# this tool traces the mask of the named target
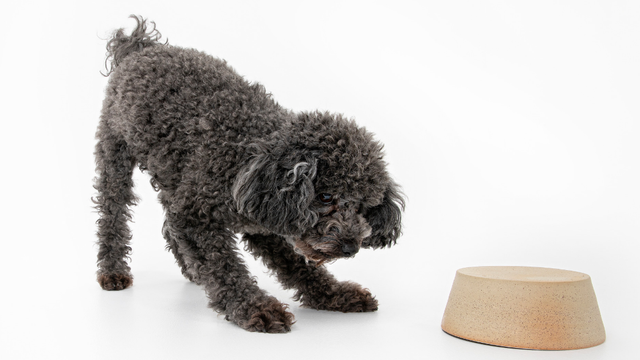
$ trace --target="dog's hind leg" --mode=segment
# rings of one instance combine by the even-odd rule
[[[130,244],[131,234],[127,222],[131,217],[129,207],[135,204],[136,198],[132,189],[133,185],[132,172],[136,163],[124,140],[120,138],[109,129],[105,121],[101,121],[97,134],[98,142],[95,149],[96,168],[97,176],[94,187],[99,192],[94,201],[100,217],[97,222],[98,228],[97,234],[99,247],[97,280],[104,290],[122,290],[132,285],[133,278],[127,260],[131,250]]]
[[[183,276],[192,282],[196,282],[195,274],[188,258],[180,249],[179,243],[183,241],[179,237],[180,234],[173,231],[173,227],[166,216],[162,229],[162,234],[167,243],[165,247],[168,250],[174,255],[177,264],[180,266]],[[159,190],[158,198],[166,212],[171,208],[171,194],[163,190]],[[158,187],[154,185],[154,189],[158,189]]]
[[[226,319],[235,323],[246,330],[258,332],[280,333],[289,332],[295,316],[286,310],[287,306],[277,300],[258,287],[256,280],[251,276],[246,265],[239,254],[234,234],[228,230],[212,224],[193,227],[186,225],[184,221],[180,222],[177,215],[168,215],[165,225],[165,230],[176,243],[176,248],[182,257],[187,268],[187,273],[192,275],[195,282],[204,287],[210,301],[209,306],[218,312],[224,315]]]
[[[189,280],[189,281],[198,283],[197,274],[193,265],[193,260],[186,256],[185,255],[182,249],[189,245],[185,243],[187,239],[181,239],[181,234],[173,230],[173,228],[167,220],[165,220],[162,230],[163,236],[167,242],[166,248],[172,252],[178,265],[180,266],[183,276]],[[180,243],[184,243],[181,248]]]
[[[261,257],[263,262],[275,275],[284,288],[297,290],[293,298],[305,307],[321,310],[348,312],[364,312],[377,311],[378,303],[368,290],[356,283],[344,281],[340,282],[322,266],[317,267],[312,264],[307,264],[303,256],[296,253],[291,246],[283,238],[276,235],[255,235],[245,234],[242,239],[247,243],[247,248],[256,258]]]

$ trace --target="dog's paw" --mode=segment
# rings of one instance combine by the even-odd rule
[[[97,279],[101,287],[105,290],[122,290],[127,288],[131,286],[133,282],[133,277],[129,274],[110,274],[108,275],[104,274],[100,274]]]
[[[372,312],[378,310],[378,302],[369,290],[356,283],[350,282],[340,282],[332,287],[331,290],[321,296],[312,297],[302,296],[302,306],[320,310],[347,312]]]
[[[239,325],[248,331],[270,333],[285,333],[291,331],[291,327],[295,321],[294,320],[294,315],[286,310],[288,306],[277,301],[273,301],[260,306],[257,311],[251,314],[249,320]]]

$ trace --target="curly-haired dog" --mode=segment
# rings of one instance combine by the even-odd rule
[[[294,318],[285,305],[259,288],[238,252],[235,234],[240,232],[248,250],[263,261],[285,288],[296,289],[295,298],[308,308],[348,312],[376,311],[379,304],[368,290],[353,282],[338,282],[321,264],[335,259],[352,257],[361,248],[381,248],[394,244],[401,231],[401,214],[404,204],[400,191],[385,169],[381,145],[364,129],[338,115],[318,112],[294,113],[278,105],[261,85],[248,83],[223,61],[195,50],[161,44],[155,26],[147,32],[145,19],[135,17],[138,25],[129,37],[119,29],[107,44],[110,76],[97,133],[96,158],[98,176],[95,185],[99,193],[95,200],[100,217],[98,221],[98,281],[104,290],[122,290],[132,285],[132,277],[127,261],[130,252],[129,207],[137,201],[133,191],[132,172],[136,166],[148,173],[166,214],[162,232],[185,277],[204,287],[213,308],[244,329],[263,332],[288,332]]]

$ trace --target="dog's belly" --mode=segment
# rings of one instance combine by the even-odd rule
[[[256,235],[269,235],[273,233],[265,228],[257,224],[252,225],[248,224],[249,220],[244,217],[242,221],[238,222],[239,225],[231,230],[235,233],[249,234]]]

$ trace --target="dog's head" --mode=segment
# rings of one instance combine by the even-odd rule
[[[391,179],[386,170],[386,164],[382,159],[382,146],[364,129],[338,115],[317,112],[299,114],[297,120],[291,123],[277,138],[262,144],[255,144],[252,158],[239,172],[232,189],[238,212],[272,232],[284,236],[298,253],[319,264],[339,258],[354,256],[360,248],[381,248],[394,244],[401,231],[401,213],[404,208],[404,200],[398,187]]]

